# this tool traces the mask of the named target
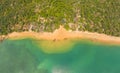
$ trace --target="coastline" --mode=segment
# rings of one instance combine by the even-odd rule
[[[115,44],[120,45],[120,37],[109,36],[104,34],[94,33],[89,32],[85,31],[86,32],[78,31],[69,31],[65,30],[61,25],[60,28],[55,30],[52,34],[52,32],[41,32],[39,33],[31,31],[19,32],[14,32],[7,35],[8,39],[13,40],[19,39],[30,38],[39,40],[43,39],[44,40],[51,40],[55,41],[59,40],[72,39],[86,39],[97,42],[111,44]]]

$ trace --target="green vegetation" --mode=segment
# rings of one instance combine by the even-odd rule
[[[77,30],[86,31],[96,32],[103,33],[116,36],[120,36],[120,0],[0,0],[0,34],[7,34],[11,32],[16,31],[18,32],[32,30],[37,32],[44,31],[52,31],[59,27],[59,25],[62,25],[67,29]]]

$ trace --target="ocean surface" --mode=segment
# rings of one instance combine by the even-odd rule
[[[78,40],[80,39],[74,40],[57,41],[55,40],[51,41],[39,40],[27,39],[23,39],[21,40],[6,40],[0,43],[0,73],[120,73],[120,45],[112,45],[94,42],[87,40]]]

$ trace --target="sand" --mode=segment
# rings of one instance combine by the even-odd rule
[[[19,32],[14,32],[10,34],[6,37],[8,37],[8,39],[14,40],[18,39],[31,38],[41,40],[41,39],[46,40],[51,40],[55,41],[60,40],[71,39],[75,39],[73,38],[78,39],[88,39],[94,41],[105,43],[107,43],[111,44],[109,43],[114,44],[120,44],[120,37],[109,36],[104,34],[95,33],[84,31],[86,32],[80,31],[69,31],[65,30],[61,25],[60,28],[55,30],[54,32],[41,32],[39,33],[31,31]]]

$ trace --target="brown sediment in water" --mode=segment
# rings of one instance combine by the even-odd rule
[[[109,36],[104,34],[93,33],[85,31],[86,32],[80,31],[69,31],[65,30],[61,25],[60,28],[55,30],[52,34],[52,32],[41,32],[39,33],[31,31],[32,32],[27,31],[23,32],[19,32],[18,34],[18,32],[14,32],[8,35],[8,39],[14,40],[17,39],[31,38],[39,40],[43,39],[44,40],[51,40],[55,41],[59,40],[74,39],[88,39],[94,41],[105,43],[114,44],[120,44],[120,37]]]
[[[4,41],[3,40],[8,38],[8,37],[4,35],[0,35],[0,42]]]

